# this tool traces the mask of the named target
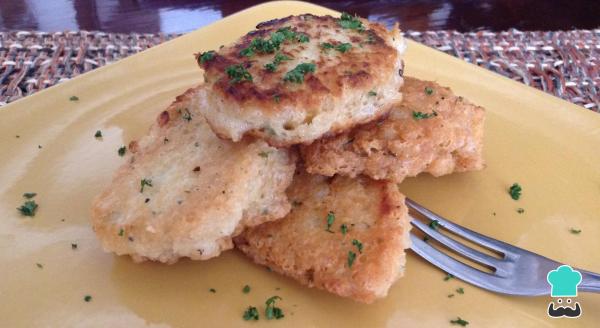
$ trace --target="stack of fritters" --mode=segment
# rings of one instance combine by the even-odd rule
[[[92,217],[94,228],[107,251],[130,255],[136,260],[153,260],[172,263],[181,257],[204,260],[235,246],[257,263],[267,266],[304,284],[367,303],[386,296],[391,284],[403,274],[410,223],[403,197],[396,185],[406,177],[428,172],[436,176],[482,168],[483,110],[435,83],[402,77],[404,42],[397,25],[390,31],[378,24],[345,14],[338,18],[306,14],[265,22],[233,44],[196,55],[198,62],[204,70],[205,83],[186,92],[161,114],[147,136],[130,145],[131,153],[109,187],[94,201]]]

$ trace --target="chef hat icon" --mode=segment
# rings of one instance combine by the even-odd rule
[[[547,275],[547,280],[551,287],[551,297],[577,297],[577,287],[580,283],[582,279],[581,273],[575,270],[571,267],[567,265],[561,265],[555,270],[550,271]]]

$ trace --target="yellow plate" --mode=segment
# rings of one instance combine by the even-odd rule
[[[508,297],[486,292],[455,279],[445,282],[444,273],[410,253],[406,276],[393,286],[387,298],[367,306],[304,287],[251,263],[234,250],[207,262],[182,261],[172,266],[151,263],[135,264],[128,258],[103,253],[91,229],[88,214],[91,200],[109,181],[113,172],[124,160],[116,154],[119,147],[144,134],[159,111],[186,88],[201,81],[201,74],[191,54],[231,42],[261,21],[300,13],[337,14],[331,10],[300,2],[276,2],[252,8],[177,39],[36,94],[0,109],[0,320],[3,327],[47,326],[126,327],[142,326],[207,327],[250,325],[240,318],[248,304],[263,308],[265,299],[273,294],[283,297],[284,320],[257,323],[278,326],[378,326],[399,327],[422,326],[443,327],[459,315],[476,327],[535,327],[547,325],[596,325],[600,320],[600,296],[588,294],[577,297],[584,311],[580,319],[551,319],[545,314],[550,297],[528,298]],[[408,180],[400,186],[407,195],[465,226],[578,267],[600,272],[600,116],[548,95],[411,41],[406,58],[407,74],[453,87],[454,91],[487,108],[485,155],[488,165],[484,171],[436,178],[424,176]],[[23,192],[37,192],[38,212],[34,218],[20,216],[16,209],[23,202]],[[521,201],[512,200],[505,189],[515,181],[524,187]],[[248,295],[240,291],[246,283],[253,287]],[[103,140],[94,139],[95,130],[102,130]],[[578,236],[568,232],[571,227],[583,230]],[[462,296],[453,291],[461,286],[466,291]],[[84,302],[84,295],[92,295],[91,302]],[[515,210],[520,206],[526,210],[522,215]],[[75,94],[80,101],[68,101]]]

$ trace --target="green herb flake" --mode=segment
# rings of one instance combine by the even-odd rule
[[[184,108],[182,112],[182,110],[179,110],[180,114],[182,115],[182,119],[188,122],[190,122],[192,119],[192,115],[188,108]]]
[[[68,99],[71,101],[79,101],[79,98],[76,96],[72,96]]]
[[[575,234],[579,234],[583,231],[580,229],[570,228],[570,233]]]
[[[321,43],[320,46],[323,51],[326,51],[334,48],[334,45],[330,44],[332,43],[324,42],[326,43]]]
[[[92,296],[89,295],[85,295],[84,297],[84,301],[86,302],[90,302],[92,300]]]
[[[342,28],[347,29],[356,30],[360,32],[364,31],[364,27],[361,21],[356,17],[354,17],[349,14],[344,12],[338,21],[338,23]]]
[[[247,81],[252,82],[253,80],[252,75],[240,64],[236,64],[238,65],[233,65],[229,66],[226,68],[226,72],[228,76],[230,79],[230,83],[232,84],[239,83],[245,81]]]
[[[122,236],[120,237],[124,236],[124,229],[122,228],[120,228],[118,234],[118,236]]]
[[[448,294],[447,297],[450,298],[454,297],[456,295],[452,294]]]
[[[304,82],[304,76],[309,73],[314,73],[316,69],[316,65],[313,63],[301,63],[291,70],[285,74],[283,80],[286,81],[296,83],[300,83]]]
[[[444,277],[443,281],[444,280],[445,281],[449,281],[449,280],[454,278],[454,275],[453,275],[449,273]]]
[[[327,215],[326,221],[327,223],[327,227],[325,231],[332,233],[334,232],[330,229],[333,224],[335,220],[335,216],[334,212],[330,211],[329,211]]]
[[[296,38],[298,42],[302,43],[306,43],[310,40],[308,35],[301,33],[299,33]]]
[[[525,212],[526,211],[522,208],[518,208],[517,211],[520,215],[521,214]]]
[[[431,87],[425,87],[425,89],[424,90],[427,95],[432,95],[434,91]]]
[[[348,51],[352,48],[352,45],[349,43],[342,43],[335,46],[335,50],[336,50],[342,53],[346,53]]]
[[[273,62],[265,65],[265,69],[270,72],[275,72],[279,64],[283,61],[288,61],[292,59],[292,58],[282,54],[278,53],[277,53],[274,58]]]
[[[118,155],[122,157],[125,155],[127,148],[125,146],[121,146],[118,150]]]
[[[214,293],[216,293],[216,289],[212,288],[211,289],[210,287],[209,292]]]
[[[146,186],[151,187],[153,187],[151,179],[147,179],[145,178],[141,180],[140,184],[141,186],[140,193],[143,193],[144,189]]]
[[[347,264],[348,262],[348,267],[351,268],[356,258],[356,253],[352,252],[354,251],[349,251],[348,253]]]
[[[43,269],[43,265],[40,263],[36,263],[36,265],[39,269]]]
[[[519,200],[521,196],[522,191],[522,187],[517,183],[514,183],[514,184],[510,186],[508,191],[509,193],[509,194],[513,200]]]
[[[340,227],[340,230],[343,235],[345,235],[347,233],[348,229],[347,225],[346,224],[342,224]]]
[[[357,239],[353,239],[352,241],[352,245],[356,247],[357,247],[357,248],[360,254],[361,253],[362,253],[363,248],[363,244],[358,240]]]
[[[27,200],[29,201],[25,201],[22,206],[16,209],[24,216],[34,217],[38,207],[38,204],[33,200]]]
[[[74,243],[71,243],[71,249],[74,250],[78,248],[78,244]]]
[[[377,96],[377,92],[376,92],[372,90],[368,92],[368,96]]]
[[[464,290],[461,286],[460,288],[456,289],[456,292],[459,294],[464,294]]]
[[[98,129],[95,133],[94,137],[97,138],[102,138],[102,132],[99,130]]]
[[[280,101],[280,95],[274,95],[273,98],[273,100],[277,103],[281,102]]]
[[[249,306],[246,310],[243,315],[243,319],[247,321],[252,320],[259,320],[259,313],[256,307]]]
[[[466,326],[470,323],[468,321],[464,320],[459,317],[458,316],[456,320],[451,320],[450,323],[454,325]]]
[[[437,220],[432,220],[429,224],[428,226],[432,229],[437,231],[440,225],[439,221]]]
[[[268,299],[265,303],[266,304],[265,315],[268,320],[275,319],[279,320],[280,319],[284,317],[283,311],[279,308],[275,306],[275,302],[278,300],[282,300],[282,298],[278,296],[273,296]]]
[[[413,111],[412,114],[414,120],[418,120],[427,119],[434,117],[438,115],[436,111],[435,110],[431,112],[433,113],[425,113],[418,111]]]
[[[268,157],[270,153],[271,152],[267,152],[263,151],[258,153],[259,156],[264,158],[268,158]]]
[[[23,196],[24,198],[29,199],[30,199],[36,196],[38,194],[36,193],[31,193],[27,192],[29,193],[24,193]]]
[[[198,58],[198,60],[201,65],[208,61],[214,59],[216,52],[212,50],[210,51],[209,51],[202,53],[201,54]]]
[[[242,291],[244,294],[248,294],[251,290],[251,287],[249,285],[245,285],[242,290]]]

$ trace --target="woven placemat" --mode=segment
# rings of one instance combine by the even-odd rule
[[[600,113],[600,29],[550,32],[525,32],[514,30],[497,33],[483,31],[472,33],[460,33],[453,31],[419,32],[406,31],[407,37],[444,52],[557,96]],[[139,52],[177,36],[158,34],[122,34],[84,31],[59,33],[13,31],[0,33],[0,106],[99,67]]]

